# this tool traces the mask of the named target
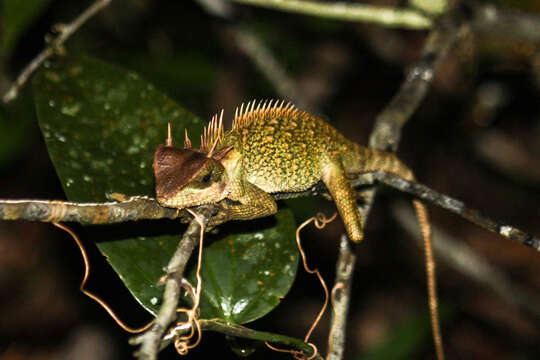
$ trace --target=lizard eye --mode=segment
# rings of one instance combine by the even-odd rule
[[[209,183],[212,177],[212,172],[210,172],[204,176],[201,181],[205,184]]]

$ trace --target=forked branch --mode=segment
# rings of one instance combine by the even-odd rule
[[[134,355],[141,360],[155,360],[159,351],[163,337],[169,326],[177,317],[177,310],[179,302],[182,284],[184,270],[193,250],[198,243],[200,234],[202,230],[201,224],[197,219],[193,219],[190,223],[181,240],[174,254],[166,268],[166,272],[164,280],[165,284],[165,288],[160,309],[150,329],[141,335],[130,340],[131,345],[140,345],[139,349]],[[215,209],[215,205],[208,205],[197,208],[197,212],[204,228]]]

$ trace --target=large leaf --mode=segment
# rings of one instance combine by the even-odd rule
[[[182,139],[185,127],[191,134],[198,135],[202,127],[201,121],[183,109],[134,73],[91,59],[74,59],[64,58],[41,70],[34,81],[35,99],[39,122],[51,157],[67,196],[72,201],[97,202],[106,200],[106,193],[116,192],[128,195],[153,195],[152,157],[154,149],[164,141],[167,123],[171,121],[174,139]],[[211,291],[221,291],[213,279],[204,279],[205,299],[218,299],[217,307],[226,308],[229,304],[247,301],[245,311],[237,316],[220,316],[227,320],[246,321],[262,316],[277,304],[277,298],[286,294],[294,278],[297,259],[294,250],[294,226],[291,213],[287,211],[279,214],[275,228],[238,235],[230,235],[224,239],[215,241],[208,251],[209,258],[205,260],[205,277],[223,266],[235,266],[232,288],[237,289],[243,286],[254,290],[261,282],[266,285],[254,292],[230,291],[226,297]],[[182,228],[172,222],[161,221],[123,226],[93,226],[91,230],[92,238],[98,242],[98,246],[129,289],[145,308],[154,314],[159,306],[162,289],[156,285],[177,244]],[[201,309],[203,313],[219,317],[214,308],[216,304],[206,301]],[[244,258],[245,251],[255,251],[261,266],[252,266],[253,257]],[[270,281],[266,272],[281,276],[280,280]],[[231,255],[231,248],[244,250]],[[223,259],[229,259],[229,263],[223,263]]]

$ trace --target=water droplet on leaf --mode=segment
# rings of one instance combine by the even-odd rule
[[[62,114],[69,116],[76,116],[79,111],[81,107],[82,106],[78,103],[74,103],[76,104],[66,105],[62,106],[61,110]]]

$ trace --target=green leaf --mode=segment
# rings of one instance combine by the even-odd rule
[[[165,141],[168,121],[172,124],[173,138],[183,140],[185,127],[192,134],[198,135],[203,123],[134,73],[88,58],[76,60],[64,58],[41,71],[34,81],[38,119],[51,157],[68,198],[75,201],[94,202],[107,200],[106,194],[114,192],[130,195],[153,195],[154,182],[152,169],[153,153],[159,144]]]
[[[9,53],[21,34],[29,25],[41,12],[50,2],[52,0],[3,0],[2,9],[2,21],[3,25],[2,32],[2,52],[5,56]]]
[[[201,134],[202,122],[161,93],[135,73],[92,59],[77,59],[63,58],[39,71],[34,81],[35,100],[39,122],[50,155],[68,199],[81,202],[98,202],[107,200],[107,193],[115,192],[130,195],[153,195],[152,160],[154,149],[165,140],[167,123],[171,121],[174,139],[183,139],[184,128],[192,135]],[[224,239],[215,241],[209,248],[203,272],[204,276],[205,300],[201,309],[202,313],[216,315],[215,306],[226,308],[229,304],[249,300],[249,305],[235,316],[222,316],[229,321],[247,321],[264,315],[277,304],[277,299],[286,294],[294,278],[297,259],[292,247],[294,243],[294,225],[291,213],[287,211],[278,214],[276,227],[239,235],[229,235]],[[156,284],[176,247],[182,228],[174,221],[132,223],[124,226],[95,226],[89,227],[93,239],[97,240],[99,248],[131,292],[146,309],[155,314],[163,291]],[[213,293],[210,287],[223,292],[222,278],[206,280],[220,265],[236,267],[230,270],[236,276],[228,286],[228,297],[220,297],[222,293]],[[254,252],[261,266],[252,264],[252,258],[242,259],[243,253]],[[278,280],[269,280],[265,270],[282,277]],[[265,288],[252,291],[260,281]],[[288,265],[294,269],[283,274],[283,268]],[[233,254],[230,246],[244,250]],[[240,286],[246,286],[250,291],[238,291]],[[212,237],[204,236],[209,244]],[[260,239],[266,240],[266,245],[261,244]]]
[[[279,304],[280,300],[288,291],[295,277],[298,265],[298,254],[294,234],[296,226],[290,210],[281,210],[276,215],[277,225],[260,231],[229,235],[204,248],[202,275],[203,281],[201,305],[201,318],[221,318],[233,323],[243,324],[262,317]],[[189,279],[195,282],[194,268]]]

